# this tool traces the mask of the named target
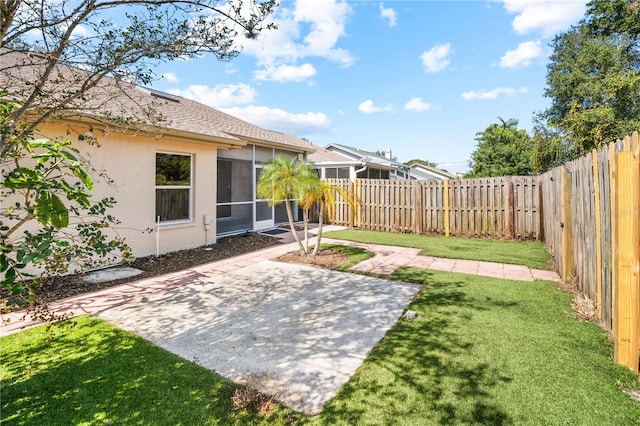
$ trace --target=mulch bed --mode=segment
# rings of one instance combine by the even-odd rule
[[[124,278],[98,283],[90,283],[83,280],[81,274],[54,277],[44,280],[34,290],[41,302],[47,303],[85,293],[96,291],[124,283],[187,269],[191,267],[235,256],[280,244],[278,238],[254,232],[247,233],[218,239],[217,243],[210,246],[212,250],[207,251],[202,247],[169,253],[158,257],[150,256],[136,259],[130,266],[141,270],[143,273],[132,278]],[[302,255],[296,250],[279,257],[276,261],[312,265],[331,269],[335,269],[348,259],[347,255],[338,251],[322,250],[316,256],[308,255]],[[0,290],[0,302],[9,296],[5,291]]]
[[[315,256],[310,254],[306,255],[301,255],[298,251],[294,252],[290,252],[275,259],[282,262],[303,264],[317,266],[330,269],[336,269],[348,259],[348,255],[340,251],[328,250],[322,250]]]
[[[47,279],[34,289],[39,298],[46,303],[88,292],[96,291],[135,280],[142,279],[186,269],[198,265],[235,256],[280,244],[277,238],[252,232],[239,235],[231,236],[218,239],[217,243],[210,246],[213,250],[205,251],[203,247],[169,253],[158,257],[150,256],[136,259],[130,266],[141,270],[144,272],[133,278],[126,278],[99,283],[88,283],[81,279],[82,275],[71,275]],[[0,294],[0,300],[8,295]]]

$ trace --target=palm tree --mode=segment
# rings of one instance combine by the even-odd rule
[[[304,211],[308,211],[315,203],[319,203],[319,211],[318,226],[317,241],[313,251],[314,257],[318,253],[321,241],[324,217],[325,213],[330,221],[335,214],[336,198],[336,194],[341,197],[353,207],[355,207],[356,200],[348,190],[342,187],[318,180],[317,184],[313,187],[309,188],[302,198],[300,204]]]
[[[258,180],[256,190],[258,198],[269,199],[269,206],[278,205],[284,201],[291,231],[303,255],[307,253],[299,238],[295,229],[291,204],[292,201],[301,200],[305,193],[310,192],[315,185],[320,182],[318,176],[309,163],[290,158],[280,156],[275,158],[264,166]]]

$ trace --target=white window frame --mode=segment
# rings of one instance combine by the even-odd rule
[[[190,177],[188,186],[174,185],[155,185],[154,196],[158,189],[182,189],[180,190],[188,189],[189,198],[188,203],[188,219],[183,219],[167,221],[160,221],[159,226],[170,226],[175,225],[188,224],[193,222],[193,206],[194,202],[193,198],[194,164],[194,154],[181,152],[159,151],[155,151],[156,156],[154,161],[157,162],[157,158],[157,154],[163,154],[189,157],[190,165]],[[157,222],[157,206],[154,205],[155,209],[154,210],[155,217],[154,218],[154,223]],[[157,167],[157,163],[156,163],[154,169]]]

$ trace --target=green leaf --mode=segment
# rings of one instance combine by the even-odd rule
[[[89,190],[93,190],[93,182],[91,178],[90,177],[81,166],[82,165],[78,165],[78,166],[73,168],[73,174],[80,179],[87,188]]]
[[[24,292],[25,288],[23,285],[19,284],[18,285],[14,285],[11,290],[13,295],[18,295]]]
[[[62,157],[63,155],[66,159],[71,161],[75,163],[78,163],[78,159],[68,151],[61,151]]]
[[[51,244],[51,242],[49,241],[45,241],[38,245],[37,250],[37,251],[42,253],[43,252],[48,250]]]
[[[3,272],[7,270],[9,266],[9,262],[7,257],[5,257],[7,256],[3,254],[1,255],[0,256],[0,272]]]
[[[19,261],[20,263],[25,265],[26,267],[26,264],[30,263],[35,255],[35,253],[26,253]]]
[[[50,221],[52,225],[58,228],[63,228],[69,225],[69,216],[68,211],[65,206],[61,199],[56,195],[52,193],[51,201],[52,199],[52,212]]]
[[[35,212],[37,221],[42,224],[48,224],[51,213],[51,194],[48,192],[42,192],[36,203],[36,208]]]
[[[36,207],[36,216],[38,221],[43,224],[50,224],[57,228],[63,228],[69,225],[69,216],[68,211],[64,204],[57,195],[49,192],[43,192],[38,200]]]
[[[14,283],[17,277],[17,273],[15,269],[16,268],[10,267],[12,268],[8,268],[2,281],[3,288],[4,287],[6,287]]]

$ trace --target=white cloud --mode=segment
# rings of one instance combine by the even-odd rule
[[[520,43],[516,49],[506,52],[504,56],[501,57],[500,62],[500,67],[507,68],[517,68],[527,66],[531,64],[532,60],[542,56],[541,41],[527,41],[529,42]]]
[[[424,101],[422,97],[414,97],[405,103],[404,108],[405,110],[418,112],[427,111],[433,108],[433,105]]]
[[[345,28],[347,20],[352,11],[346,0],[298,0],[289,8],[281,7],[278,11],[277,16],[269,18],[269,22],[273,22],[278,26],[277,30],[262,32],[257,40],[243,40],[243,52],[255,56],[259,65],[266,66],[280,66],[284,64],[290,65],[303,58],[316,57],[324,58],[336,62],[342,66],[350,66],[354,63],[355,59],[349,51],[336,46],[340,38],[346,35]]]
[[[74,29],[72,33],[72,37],[88,37],[93,36],[95,35],[94,31],[83,25],[77,25]]]
[[[236,117],[265,128],[293,135],[306,135],[325,132],[329,130],[331,126],[331,122],[329,118],[326,114],[319,112],[295,113],[288,112],[280,109],[261,106],[248,106],[244,107],[221,108],[220,110]]]
[[[161,76],[169,82],[172,83],[178,83],[179,81],[179,80],[176,74],[172,72],[168,72],[164,74]]]
[[[433,47],[429,50],[424,52],[421,56],[422,61],[426,72],[436,73],[443,70],[449,65],[450,61],[448,57],[450,52],[451,44],[444,44],[442,45],[437,45]]]
[[[255,88],[242,83],[237,84],[219,85],[212,87],[204,85],[191,85],[184,89],[176,89],[168,90],[169,93],[177,95],[200,102],[211,107],[227,107],[250,103],[254,100],[256,93]]]
[[[387,19],[389,27],[393,27],[397,25],[397,15],[395,10],[391,8],[385,8],[383,4],[384,3],[380,3],[380,14],[383,19]]]
[[[517,34],[526,34],[537,31],[541,33],[544,37],[548,37],[565,30],[571,25],[579,21],[583,16],[586,9],[587,0],[555,1],[527,0],[500,0],[508,12],[516,15],[512,23],[512,27]]]
[[[282,83],[290,81],[299,82],[315,76],[317,70],[311,64],[307,63],[298,66],[290,65],[268,66],[264,69],[254,71],[255,79],[261,81],[274,81]]]
[[[369,114],[382,111],[382,109],[378,107],[374,106],[374,104],[372,100],[367,100],[358,105],[358,109],[362,112],[368,114]]]
[[[503,87],[499,87],[489,91],[471,91],[463,93],[462,96],[465,100],[488,100],[495,99],[502,95],[509,97],[513,97],[519,94],[528,93],[528,87],[513,88]]]
[[[366,114],[370,114],[378,112],[387,111],[393,111],[394,107],[390,104],[385,106],[376,106],[372,100],[367,100],[359,104],[358,109],[362,112]]]

